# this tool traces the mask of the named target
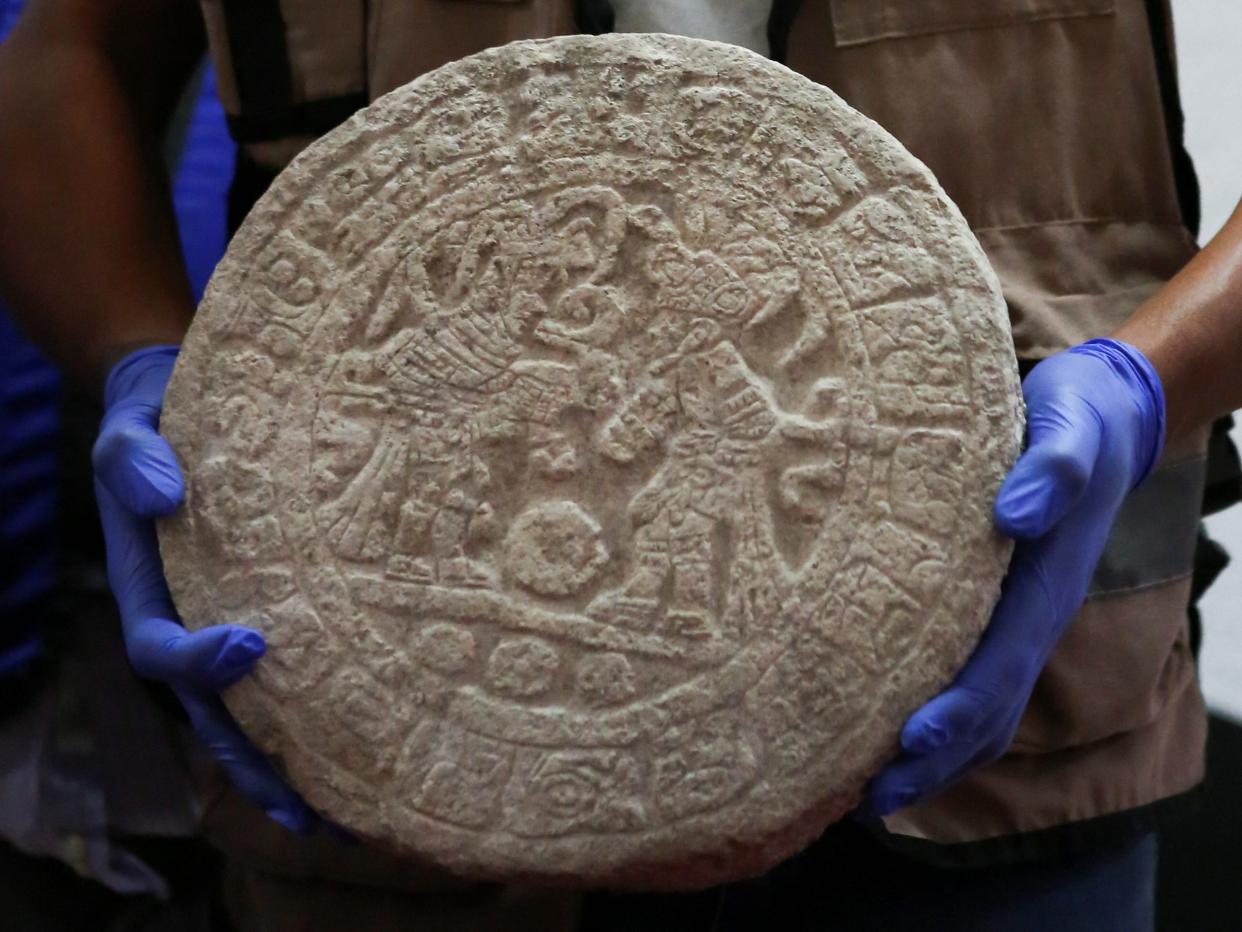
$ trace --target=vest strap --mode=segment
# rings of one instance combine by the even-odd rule
[[[286,25],[278,0],[222,0],[221,4],[227,31],[227,38],[241,112],[246,113],[276,113],[288,108],[293,99],[291,69],[286,37]]]
[[[295,136],[320,136],[339,125],[368,103],[366,94],[358,92],[339,96],[302,102],[268,110],[244,109],[241,115],[227,117],[229,129],[234,139],[241,144],[268,142]]]
[[[1088,597],[1097,598],[1121,592],[1130,592],[1188,575],[1192,572],[1205,475],[1205,456],[1198,456],[1158,468],[1128,495],[1115,521],[1104,552],[1093,576]]]

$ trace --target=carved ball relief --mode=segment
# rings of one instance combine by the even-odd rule
[[[187,627],[234,620],[261,630],[270,648],[254,673],[225,694],[230,709],[314,807],[368,839],[488,876],[686,888],[757,872],[788,856],[855,804],[865,780],[893,753],[903,719],[950,680],[978,638],[996,598],[1010,551],[991,528],[991,499],[1021,440],[1020,395],[1004,303],[978,243],[927,171],[882,130],[823,88],[741,48],[661,35],[518,42],[444,67],[381,99],[301,154],[248,217],[214,276],[172,377],[161,426],[186,470],[187,505],[159,528],[167,578]]]

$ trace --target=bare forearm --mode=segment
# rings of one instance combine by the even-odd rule
[[[162,109],[167,95],[144,95],[110,49],[44,28],[35,9],[32,23],[22,23],[0,50],[0,177],[6,178],[6,196],[0,200],[0,290],[25,330],[73,375],[87,384],[95,383],[104,360],[118,347],[139,342],[180,340],[192,312],[192,302],[180,254],[173,215],[158,154],[162,121],[152,114]],[[151,75],[152,80],[168,80],[166,73]]]
[[[1201,252],[1159,292],[1140,307],[1115,336],[1138,347],[1148,356],[1160,375],[1166,394],[1169,438],[1179,437],[1242,405],[1242,204],[1225,226]]]

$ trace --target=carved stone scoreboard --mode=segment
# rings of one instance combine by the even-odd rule
[[[254,674],[227,692],[229,709],[314,807],[372,841],[485,875],[669,887],[701,885],[759,871],[792,853],[856,803],[864,781],[893,753],[903,719],[950,680],[986,625],[1010,551],[991,528],[991,500],[1021,441],[1020,393],[1004,303],[980,247],[927,170],[883,131],[824,88],[743,49],[661,35],[520,42],[446,66],[385,97],[301,154],[250,214],[212,280],[169,387],[162,426],[187,472],[187,506],[159,529],[174,600],[189,628],[227,620],[255,626],[270,646]]]

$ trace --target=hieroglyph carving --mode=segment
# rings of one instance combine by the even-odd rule
[[[1009,552],[990,527],[990,500],[1018,444],[1021,422],[1014,360],[999,288],[967,226],[918,162],[830,92],[740,48],[668,37],[627,36],[519,43],[447,66],[384,98],[299,156],[245,222],[213,280],[171,382],[162,426],[186,468],[187,507],[160,527],[167,574],[186,625],[243,621],[269,638],[269,656],[226,696],[231,710],[312,804],[357,832],[473,872],[654,885],[698,885],[761,869],[794,850],[855,802],[863,781],[893,750],[902,720],[962,664],[990,612]]]

